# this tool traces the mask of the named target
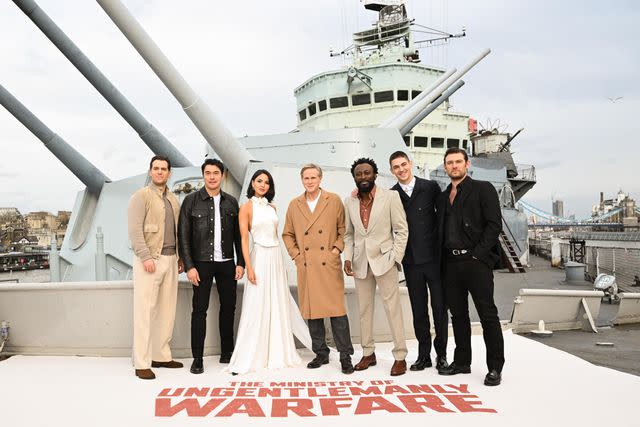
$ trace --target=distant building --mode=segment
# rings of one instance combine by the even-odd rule
[[[0,207],[0,226],[18,221],[23,217],[20,212],[17,208],[13,207]]]
[[[552,203],[552,212],[554,216],[560,217],[564,217],[563,201],[561,200],[554,200]]]
[[[592,206],[592,218],[603,217],[603,221],[608,222],[614,222],[623,223],[628,227],[637,226],[639,216],[635,200],[630,198],[629,196],[620,189],[615,198],[605,200],[603,191],[600,194],[600,203]]]
[[[58,211],[56,215],[44,211],[36,212],[31,212],[25,215],[21,215],[17,208],[0,208],[0,245],[4,246],[6,250],[14,250],[20,241],[28,235],[30,243],[23,242],[19,244],[44,248],[49,247],[54,238],[59,248],[65,236],[67,227],[72,213],[68,211]]]

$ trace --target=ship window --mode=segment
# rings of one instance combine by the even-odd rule
[[[462,148],[466,150],[468,145],[468,142],[465,138],[462,143]]]
[[[447,141],[447,148],[459,148],[459,144],[460,140],[458,139],[452,139],[448,138]]]
[[[398,90],[397,93],[397,100],[400,101],[408,101],[408,90]]]
[[[322,100],[318,102],[318,105],[319,111],[325,111],[327,108],[327,104],[326,100]]]
[[[411,91],[412,100],[413,99],[415,99],[419,94],[420,96],[421,91],[417,90],[415,90]]]
[[[414,136],[414,147],[427,147],[428,145],[428,138],[423,136]]]
[[[330,98],[329,102],[330,108],[340,108],[347,107],[348,105],[348,98],[345,96],[341,97]]]
[[[431,140],[431,147],[434,148],[443,148],[444,146],[444,138],[436,137],[432,137]]]
[[[365,94],[362,94],[352,95],[352,104],[353,106],[369,104],[371,103],[371,98],[369,93]]]
[[[408,136],[403,136],[403,140],[404,140],[406,146],[409,147],[410,145],[410,137]]]
[[[306,118],[306,109],[302,109],[304,110],[299,111],[299,116],[301,121],[305,120]]]
[[[309,116],[312,116],[316,114],[316,104],[314,103],[308,106]]]
[[[393,101],[394,99],[394,95],[393,91],[389,90],[390,91],[386,91],[378,92],[374,93],[374,99],[376,103]]]

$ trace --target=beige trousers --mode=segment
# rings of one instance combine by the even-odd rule
[[[396,360],[404,360],[407,354],[402,311],[399,294],[398,271],[395,266],[381,276],[374,276],[369,265],[367,265],[367,276],[363,279],[354,279],[358,298],[361,329],[361,343],[363,350],[363,356],[368,356],[374,353],[375,347],[373,334],[374,309],[376,289],[376,284],[380,290],[387,319],[390,327],[394,345],[392,353]]]
[[[152,360],[162,362],[171,361],[172,357],[169,343],[172,337],[176,310],[178,285],[177,255],[166,256],[162,255],[156,261],[156,269],[154,273],[147,273],[144,269],[142,261],[134,255],[133,278],[134,287],[133,318],[134,327],[133,340],[133,360],[135,369],[147,369],[151,367]]]

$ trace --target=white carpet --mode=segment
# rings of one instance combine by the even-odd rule
[[[473,336],[474,360],[471,374],[448,377],[439,376],[433,368],[396,377],[389,376],[392,359],[389,343],[379,344],[376,350],[378,365],[367,370],[346,376],[340,372],[336,354],[332,352],[332,362],[315,371],[302,367],[278,371],[268,371],[239,376],[223,373],[217,357],[205,358],[205,374],[192,376],[188,371],[191,360],[184,360],[185,369],[154,369],[158,379],[144,382],[135,377],[129,358],[114,358],[15,356],[0,363],[0,416],[4,426],[188,426],[213,425],[223,421],[226,426],[245,425],[327,425],[352,425],[356,422],[378,425],[394,423],[398,426],[529,426],[584,425],[639,426],[640,419],[634,403],[640,395],[640,377],[596,366],[569,354],[507,332],[505,336],[506,361],[502,386],[484,387],[484,347],[481,336]],[[416,354],[417,342],[410,340],[408,363],[412,362]],[[312,352],[303,353],[304,365],[313,357]],[[357,349],[354,364],[361,357]],[[452,359],[453,342],[448,353]]]

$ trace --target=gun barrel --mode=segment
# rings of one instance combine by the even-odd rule
[[[411,131],[411,130],[440,105],[465,84],[464,80],[460,80],[444,92],[437,98],[426,108],[414,117],[405,126],[400,129],[400,134],[404,136]]]
[[[96,0],[103,9],[182,106],[185,112],[212,148],[226,165],[233,176],[239,183],[243,183],[247,165],[252,159],[250,153],[242,146],[189,85],[129,11],[119,0]]]
[[[147,120],[139,112],[110,81],[33,0],[14,0],[14,2],[34,23],[45,35],[98,91],[113,107],[138,134],[143,141],[151,150],[154,154],[167,156],[175,167],[183,167],[192,166],[191,162],[163,135]]]
[[[37,137],[80,181],[84,183],[89,191],[95,194],[99,194],[105,182],[110,182],[110,179],[99,170],[88,160],[50,129],[19,101],[0,84],[0,103],[15,117]]]
[[[442,75],[426,89],[391,116],[381,123],[378,127],[384,128],[393,127],[389,126],[408,111],[421,102],[424,98],[430,94],[444,82],[454,73],[458,70],[456,68],[447,71]]]
[[[454,73],[436,88],[428,94],[422,99],[385,127],[401,129],[405,127],[430,104],[470,70],[492,51],[490,49],[486,49],[477,56],[460,70]]]

